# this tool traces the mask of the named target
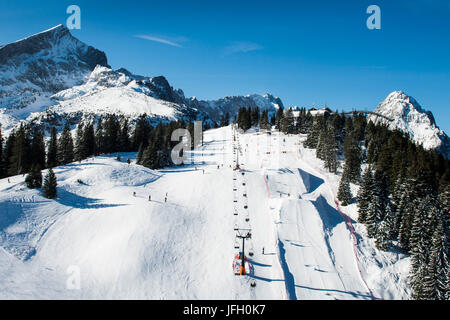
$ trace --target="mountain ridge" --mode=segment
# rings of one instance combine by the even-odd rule
[[[111,108],[110,112],[118,112],[128,116],[136,116],[135,112],[129,112],[126,104],[132,102],[140,106],[139,110],[157,119],[193,118],[208,119],[218,122],[222,114],[228,113],[233,116],[242,105],[276,110],[277,106],[282,104],[281,100],[269,94],[227,97],[216,100],[200,100],[186,97],[181,89],[174,89],[164,76],[148,77],[134,74],[124,68],[114,70],[110,67],[105,53],[85,44],[73,36],[65,26],[59,25],[6,45],[0,48],[0,121],[6,129],[11,129],[22,120],[34,122],[47,118],[47,114],[59,114],[72,122],[78,121],[83,110],[79,109],[73,114],[64,112],[62,105],[70,105],[70,99],[83,100],[89,113],[100,109],[102,114],[108,111],[108,103],[122,104],[124,109]],[[110,91],[120,101],[108,99],[104,101],[94,98],[103,96]],[[164,111],[162,106],[170,109]],[[23,68],[16,68],[20,64]]]
[[[374,112],[382,115],[393,120],[391,121],[372,115],[369,118],[375,123],[384,123],[392,130],[397,129],[409,135],[413,141],[421,145],[427,150],[436,149],[448,158],[450,155],[450,140],[445,132],[438,127],[435,119],[431,111],[425,110],[413,97],[409,96],[402,91],[394,91],[387,96],[377,107]]]

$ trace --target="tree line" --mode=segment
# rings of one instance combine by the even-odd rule
[[[52,172],[48,181],[53,181],[53,172],[52,168],[103,154],[108,154],[124,152],[138,152],[137,163],[152,169],[158,169],[166,166],[173,165],[170,154],[171,150],[178,142],[171,141],[171,133],[177,128],[187,128],[193,138],[194,134],[194,124],[190,120],[187,124],[184,120],[174,121],[166,123],[161,122],[154,126],[151,125],[150,118],[145,114],[139,117],[131,133],[129,119],[110,114],[95,121],[80,122],[77,126],[73,136],[69,122],[65,123],[62,131],[58,136],[56,127],[50,128],[50,137],[46,147],[43,130],[41,127],[22,124],[16,129],[11,132],[7,138],[3,139],[2,132],[0,126],[0,178],[27,174],[26,183],[31,188],[39,188],[42,184],[41,170],[48,168]],[[204,130],[210,129],[210,123],[204,122]],[[219,124],[213,123],[214,128]]]

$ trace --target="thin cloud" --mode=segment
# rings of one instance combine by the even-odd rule
[[[253,51],[262,50],[263,48],[262,46],[256,43],[248,42],[235,42],[230,45],[226,47],[225,46],[224,53],[226,55],[230,55],[238,53],[245,53]]]
[[[136,35],[135,37],[143,39],[160,43],[165,44],[170,46],[182,48],[183,46],[178,42],[183,42],[187,41],[187,39],[183,37],[179,37],[176,39],[170,39],[159,37],[154,36],[150,35]]]

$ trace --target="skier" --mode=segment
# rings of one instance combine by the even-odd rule
[[[10,179],[8,177],[8,183],[10,183]]]
[[[204,169],[202,169],[202,173],[204,174]]]
[[[131,161],[128,157],[127,162],[129,166],[131,163]]]
[[[136,197],[136,192],[133,192],[133,196]]]
[[[148,200],[151,201],[151,195],[149,195]]]
[[[262,249],[262,254],[264,255],[265,254],[264,251],[264,246]]]
[[[165,202],[167,202],[167,195],[165,198]]]

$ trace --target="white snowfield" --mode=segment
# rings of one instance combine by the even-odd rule
[[[406,282],[410,260],[399,254],[385,253],[375,250],[374,241],[366,238],[365,227],[356,223],[356,204],[338,211],[334,195],[340,177],[325,173],[313,150],[304,149],[300,142],[305,137],[254,133],[239,134],[234,142],[232,127],[205,131],[203,147],[192,153],[193,164],[153,171],[126,161],[129,156],[133,160],[134,154],[122,154],[122,162],[115,160],[115,155],[92,158],[81,162],[59,167],[55,170],[58,180],[58,199],[46,200],[39,190],[28,190],[21,175],[0,181],[0,299],[313,299],[407,299],[411,296]],[[232,268],[233,258],[241,249],[236,249],[235,227],[251,230],[252,237],[245,244],[245,253],[251,266],[250,275],[236,277]],[[232,170],[236,160],[240,163],[241,170]]]

